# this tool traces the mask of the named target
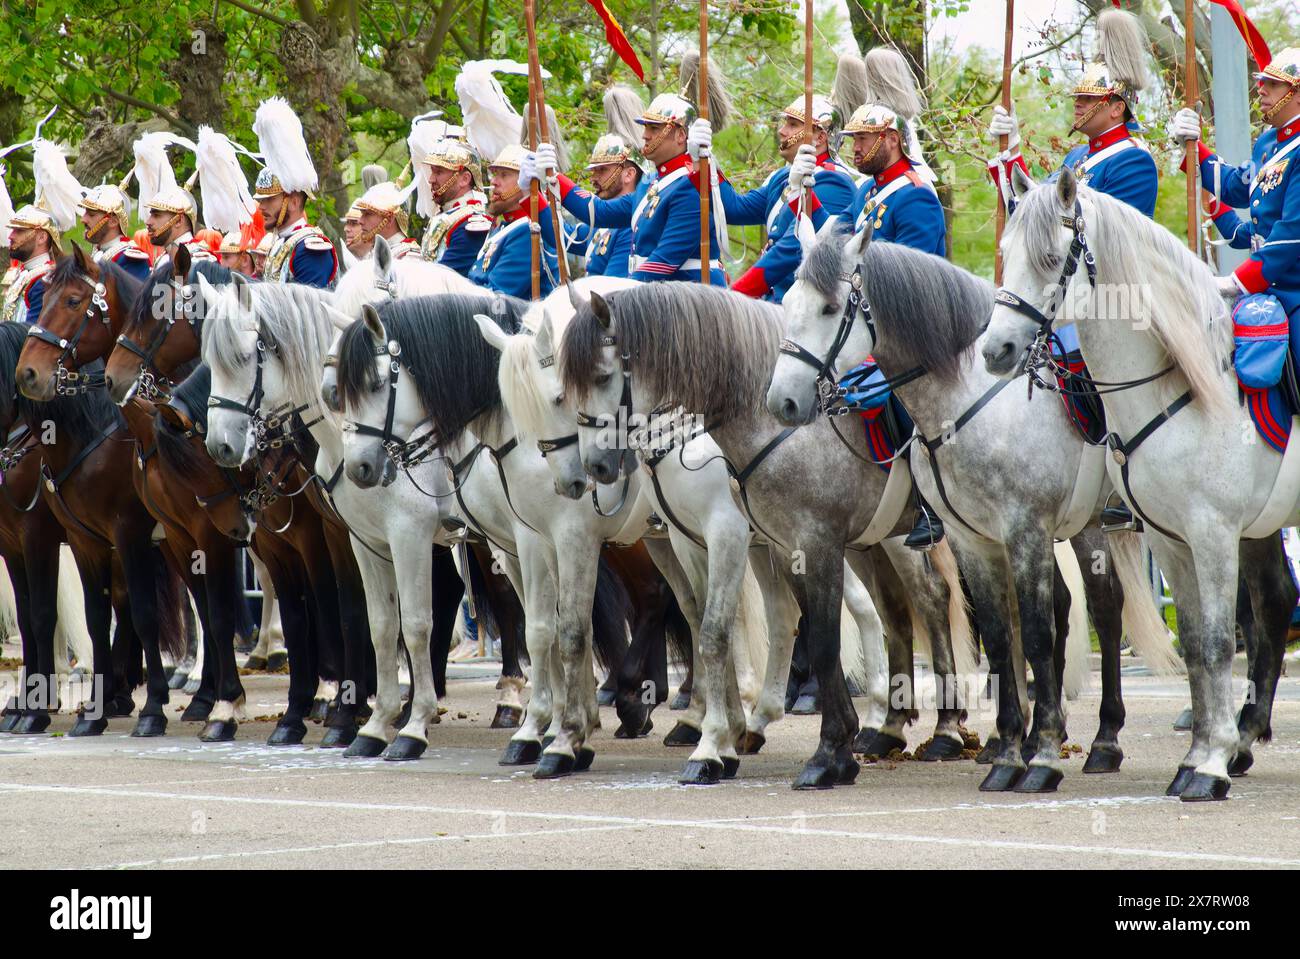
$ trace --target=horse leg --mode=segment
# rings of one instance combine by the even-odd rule
[[[1097,633],[1101,654],[1101,670],[1102,688],[1098,730],[1083,768],[1083,773],[1108,773],[1118,771],[1123,759],[1123,752],[1118,741],[1118,735],[1124,724],[1126,713],[1122,698],[1121,675],[1121,655],[1123,592],[1112,561],[1104,562],[1098,572],[1096,549],[1108,549],[1103,535],[1095,538],[1087,535],[1077,536],[1071,540],[1071,546],[1076,554],[1083,577],[1084,589],[1091,621]],[[1110,559],[1108,551],[1104,558]]]
[[[598,547],[592,551],[562,550],[557,552],[557,592],[559,601],[557,611],[558,650],[563,672],[565,698],[555,739],[545,749],[533,776],[539,779],[553,778],[589,768],[595,753],[585,742],[598,721],[592,654],[592,608],[600,559]]]
[[[222,541],[208,543],[205,548],[207,566],[205,579],[208,621],[205,627],[205,637],[211,636],[207,649],[214,663],[215,685],[215,703],[207,722],[198,738],[205,742],[220,742],[234,739],[245,694],[239,677],[234,645],[240,606],[244,602],[240,556],[233,544]]]
[[[362,581],[371,642],[375,650],[377,689],[375,706],[366,722],[346,746],[344,757],[373,758],[383,754],[388,745],[387,728],[394,724],[403,707],[399,679],[398,645],[401,622],[399,615],[399,591],[395,567],[361,549],[355,559]],[[415,695],[416,677],[412,666],[412,694]],[[332,727],[325,732],[328,737],[340,727]],[[422,595],[427,595],[431,586],[426,583]],[[431,673],[428,681],[432,689]]]
[[[1066,642],[1068,636],[1069,622],[1072,600],[1068,586],[1059,568],[1054,561],[1051,574],[1053,638],[1052,673],[1042,682],[1051,682],[1056,690],[1057,702],[1061,704],[1062,716],[1064,716],[1064,700],[1063,696]],[[1027,763],[1039,750],[1039,733],[1036,713],[1030,729],[1021,747],[1022,757]],[[1036,670],[1033,683],[1029,687],[1036,697],[1040,681]]]
[[[647,550],[677,599],[679,607],[690,626],[692,659],[691,676],[692,691],[683,715],[664,738],[664,746],[695,746],[699,743],[705,711],[705,698],[693,694],[694,675],[700,664],[701,597],[696,595],[690,578],[682,566],[671,543],[660,540],[646,540]]]
[[[431,554],[431,595],[432,623],[430,639],[430,665],[436,696],[441,699],[447,696],[447,662],[452,636],[466,586],[457,568],[452,550],[434,545]],[[487,586],[482,575],[475,575],[476,566],[481,573],[478,554],[471,549],[467,554],[468,563],[463,575],[471,578],[476,599],[480,604],[486,601]]]
[[[1064,580],[1056,569],[1051,536],[1038,527],[1026,525],[1008,538],[1023,649],[1036,679],[1033,726],[1037,733],[1036,752],[1029,761],[1028,769],[1015,786],[1016,792],[1029,793],[1054,792],[1063,777],[1060,752],[1064,737],[1064,720],[1061,702],[1060,670],[1055,632],[1059,624],[1063,635],[1065,626],[1054,617],[1054,597],[1058,592],[1069,598]],[[1063,619],[1068,623],[1068,601]]]
[[[535,534],[525,531],[517,541],[518,560],[497,553],[494,561],[506,570],[525,605],[525,641],[531,665],[532,692],[521,724],[508,743],[499,763],[507,766],[536,764],[542,751],[542,737],[552,721],[555,691],[551,663],[556,654],[554,648],[556,624],[556,585],[545,554],[547,548]]]
[[[407,540],[390,541],[398,597],[409,597],[399,607],[401,634],[409,652],[411,676],[410,718],[384,753],[384,758],[393,761],[412,760],[423,754],[428,742],[428,726],[437,721],[438,701],[430,655],[430,633],[433,626],[432,590],[433,586],[433,555],[424,536],[416,535]],[[459,607],[460,591],[455,590],[452,595]]]
[[[111,645],[111,595],[112,569],[111,554],[97,545],[88,547],[74,540],[71,546],[82,584],[87,629],[92,641],[93,657],[89,665],[93,674],[91,695],[69,734],[73,736],[101,735],[107,728],[107,709],[115,693]]]
[[[796,714],[796,707],[800,707],[798,714],[815,714],[819,709],[815,693],[815,681],[812,677],[808,651],[806,619],[801,609],[794,630],[794,640],[791,653],[791,663],[788,671],[785,692],[784,710],[792,714]],[[800,696],[807,689],[809,697],[800,704]]]
[[[1228,768],[1231,776],[1244,775],[1253,763],[1252,747],[1255,741],[1268,742],[1271,738],[1271,715],[1277,681],[1280,675],[1290,620],[1297,598],[1297,590],[1279,533],[1261,540],[1241,540],[1241,572],[1249,590],[1254,616],[1255,651],[1250,658],[1249,681],[1246,699],[1238,718],[1238,753]]]
[[[210,584],[209,577],[205,574],[187,576],[189,588],[198,612],[198,622],[196,632],[200,639],[199,653],[196,657],[196,667],[200,669],[200,680],[198,688],[181,716],[182,722],[206,722],[210,716],[217,700],[218,674],[220,666],[220,658],[213,647],[214,637],[211,615]]]
[[[147,674],[147,698],[131,735],[135,737],[152,737],[164,735],[167,723],[165,708],[169,700],[169,688],[162,666],[160,640],[160,614],[157,591],[160,576],[168,576],[170,572],[153,551],[156,547],[134,536],[122,536],[117,544],[117,550],[120,555],[131,605],[131,614],[136,634],[144,650]]]
[[[866,688],[862,692],[868,702],[861,718],[859,736],[873,737],[884,721],[888,711],[888,660],[884,642],[883,625],[860,572],[867,563],[862,551],[855,550],[846,553],[846,568],[844,584],[844,602],[856,625],[859,638]]]
[[[30,570],[24,559],[16,556],[7,560],[8,573],[14,593],[16,619],[21,639],[23,664],[19,698],[15,705],[14,719],[5,731],[23,735],[44,733],[50,723],[50,709],[57,709],[57,677],[54,658],[52,629],[47,638],[38,636],[35,627],[36,611],[33,607],[35,603],[52,604],[56,602],[55,589],[58,580],[49,578],[51,572],[57,573],[57,569]],[[39,587],[40,577],[44,577],[44,588]]]
[[[354,550],[350,535],[326,528],[326,541],[338,585],[336,615],[339,620],[342,644],[341,680],[332,715],[326,718],[326,733],[321,746],[347,746],[354,740],[359,723],[359,714],[366,708],[368,698],[374,686],[373,646],[369,635],[368,600],[359,568],[358,553],[365,553],[369,561],[382,562],[363,548]],[[395,600],[396,578],[389,563],[389,598]],[[431,587],[426,578],[425,596]],[[397,622],[397,611],[394,605],[393,618]]]
[[[485,548],[475,547],[469,552],[467,576],[477,569],[480,574],[474,580],[476,587],[476,602],[480,608],[488,607],[497,623],[501,639],[502,673],[496,687],[500,692],[490,728],[517,729],[525,712],[521,694],[526,684],[520,656],[525,640],[525,628],[523,607],[508,577],[493,569],[494,564],[490,554]],[[438,561],[435,555],[435,615],[433,660],[435,667],[435,685],[441,674],[443,686],[436,688],[440,696],[445,694],[446,659],[454,623],[460,604],[457,588],[463,585],[453,566],[452,573],[455,577],[444,582],[439,578]]]
[[[796,640],[795,633],[799,619],[799,607],[782,563],[779,567],[771,550],[766,544],[749,547],[748,560],[764,600],[769,644],[763,685],[758,702],[747,720],[747,727],[739,748],[741,754],[757,754],[765,743],[765,731],[768,725],[783,718],[785,711],[786,692]]]
[[[917,718],[914,699],[913,635],[905,588],[899,573],[883,549],[875,548],[864,553],[852,553],[858,574],[870,594],[883,627],[888,665],[887,708],[878,729],[860,729],[853,745],[854,752],[863,755],[884,757],[895,749],[906,749],[905,727]]]
[[[269,746],[301,745],[306,733],[306,723],[318,677],[317,648],[312,621],[310,591],[299,556],[290,541],[255,533],[254,545],[266,574],[266,580],[259,579],[264,589],[268,583],[274,585],[286,649],[289,677],[286,709],[267,740]]]

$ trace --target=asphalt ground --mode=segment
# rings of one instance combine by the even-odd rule
[[[1099,685],[1070,705],[1070,741],[1084,748],[1066,759],[1066,778],[1053,795],[981,794],[976,788],[988,769],[971,762],[888,761],[864,765],[855,785],[819,792],[795,792],[789,784],[816,744],[818,717],[792,716],[771,727],[761,755],[743,758],[737,778],[713,787],[681,787],[675,780],[690,750],[664,748],[661,740],[675,719],[665,705],[654,712],[655,732],[637,741],[616,740],[613,709],[603,709],[591,770],[559,781],[534,781],[530,770],[496,764],[509,732],[490,729],[497,667],[489,663],[454,664],[443,720],[430,730],[430,748],[418,761],[345,760],[338,751],[315,748],[323,730],[312,725],[304,747],[266,747],[272,720],[242,722],[235,743],[203,744],[196,739],[200,726],[173,719],[164,739],[130,739],[132,720],[114,719],[106,736],[68,739],[72,716],[57,715],[49,736],[0,736],[0,865],[6,868],[441,868],[562,867],[643,868],[1187,868],[1300,867],[1300,662],[1293,653],[1275,705],[1273,744],[1258,747],[1250,775],[1234,780],[1227,802],[1189,805],[1162,795],[1190,739],[1170,726],[1186,702],[1185,684],[1154,679],[1134,659],[1124,672],[1127,725],[1120,739],[1127,756],[1118,774],[1082,775],[1083,756],[1096,728]],[[284,707],[287,675],[245,675],[249,716],[273,716]],[[913,748],[929,736],[934,716],[925,712],[907,736]],[[991,732],[993,718],[977,714],[969,725],[980,735]],[[188,697],[174,692],[169,711],[177,717]]]

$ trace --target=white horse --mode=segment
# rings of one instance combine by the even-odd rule
[[[1004,285],[998,293],[982,349],[988,371],[1009,378],[1026,364],[1040,365],[1053,323],[1074,321],[1089,374],[1100,383],[1107,416],[1110,479],[1146,529],[1154,553],[1170,585],[1179,613],[1179,629],[1191,685],[1193,717],[1192,744],[1167,792],[1188,801],[1223,799],[1228,792],[1230,774],[1242,772],[1251,762],[1250,744],[1265,735],[1295,589],[1283,567],[1278,528],[1295,523],[1300,490],[1300,455],[1289,447],[1285,458],[1255,439],[1254,427],[1238,398],[1230,361],[1233,349],[1231,323],[1210,271],[1171,234],[1123,203],[1081,186],[1068,170],[1053,184],[1035,188],[1021,175],[1016,186],[1024,193],[1003,237]],[[1231,684],[1239,564],[1256,600],[1262,647],[1254,674],[1254,696],[1234,725]]]

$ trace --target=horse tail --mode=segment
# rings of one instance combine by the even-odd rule
[[[70,649],[78,664],[89,670],[93,667],[93,644],[86,625],[84,594],[79,573],[69,547],[65,544],[60,547],[57,593],[57,620],[55,638],[56,648]],[[63,669],[64,659],[56,657],[56,665]]]
[[[692,662],[693,655],[691,627],[679,605],[676,595],[671,589],[666,589],[667,599],[667,607],[665,613],[665,633],[668,661],[683,668],[689,668]]]
[[[592,608],[593,650],[596,661],[605,671],[617,670],[628,648],[628,624],[633,618],[632,604],[628,591],[617,574],[610,566],[602,553],[599,562]]]
[[[1123,591],[1122,624],[1133,649],[1156,675],[1173,676],[1185,674],[1185,666],[1174,648],[1171,633],[1152,599],[1150,584],[1145,571],[1139,534],[1131,531],[1119,531],[1109,534],[1108,541],[1112,564]]]
[[[7,566],[4,560],[0,557],[0,639],[6,639],[18,631],[18,619],[16,598]]]
[[[182,620],[183,615],[182,602],[188,605],[189,596],[179,573],[166,560],[162,549],[156,546],[151,549],[152,562],[156,565],[154,574],[158,641],[161,650],[171,656],[178,663],[185,655],[186,643]]]
[[[869,591],[846,562],[844,569],[844,597],[842,601],[840,635],[841,639],[840,654],[841,667],[846,679],[860,690],[869,691],[872,687],[872,678],[869,674],[870,662],[867,651],[872,645],[883,655],[885,642],[882,623]]]
[[[1089,690],[1091,675],[1089,657],[1091,650],[1086,592],[1082,572],[1073,549],[1068,541],[1055,544],[1054,551],[1056,563],[1069,592],[1071,602],[1065,646],[1063,692],[1066,699],[1074,700]]]
[[[862,644],[863,640],[852,611],[846,602],[842,601],[841,606],[840,633],[840,665],[846,680],[851,685],[861,689],[865,688],[866,677],[865,664],[862,652]]]
[[[958,677],[972,677],[978,674],[978,660],[973,629],[954,554],[945,537],[929,553],[930,563],[949,589],[948,610],[948,620],[955,672]]]
[[[757,580],[746,562],[737,609],[737,615],[732,635],[733,660],[736,668],[740,696],[746,707],[752,710],[757,703],[761,692],[768,647],[768,639],[766,625],[766,608]]]

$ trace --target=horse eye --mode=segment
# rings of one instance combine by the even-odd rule
[[[608,373],[601,373],[595,377],[594,382],[597,387],[604,387],[610,382],[612,374]]]
[[[564,400],[564,394],[557,394],[553,399],[553,405],[557,407],[562,407]]]
[[[822,307],[821,314],[824,316],[833,316],[837,311],[836,306],[831,303],[827,303]]]

